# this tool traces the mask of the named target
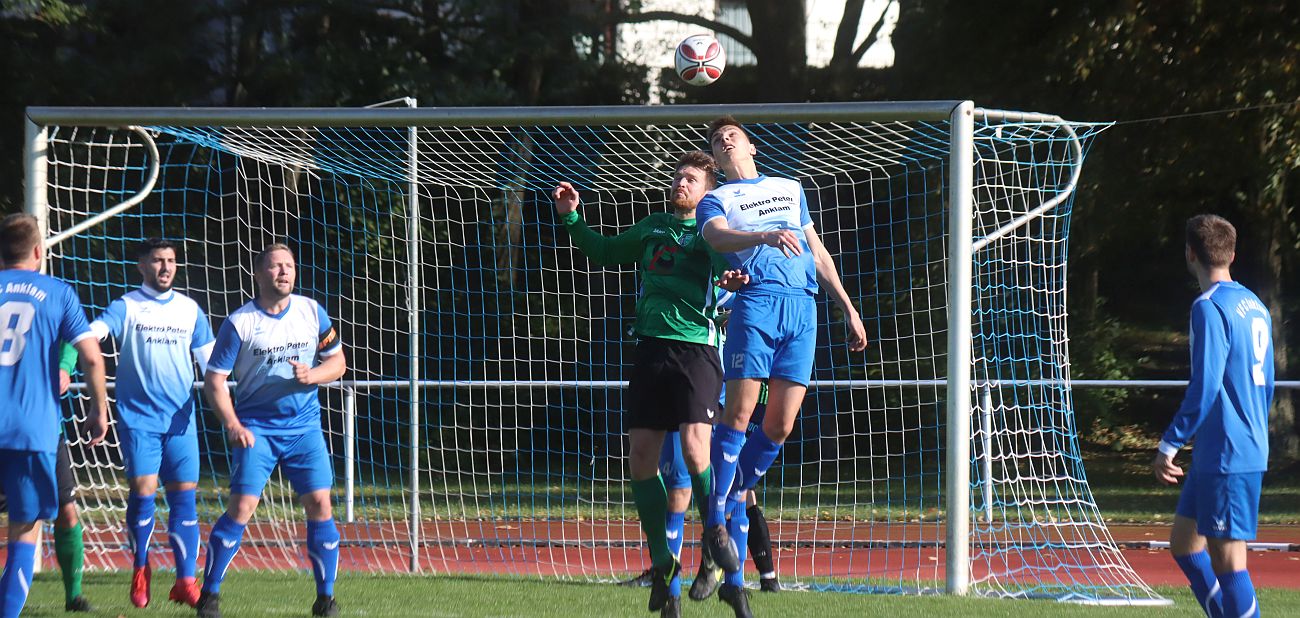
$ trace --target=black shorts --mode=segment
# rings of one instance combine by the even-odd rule
[[[677,430],[682,423],[715,423],[721,415],[719,402],[722,385],[722,372],[718,348],[709,345],[656,338],[645,338],[637,344],[633,370],[629,382],[626,427],[632,429]]]
[[[56,473],[58,492],[58,503],[60,508],[75,500],[76,483],[71,470],[70,451],[66,441],[60,435],[56,461]],[[7,511],[7,501],[3,493],[3,489],[0,489],[0,512]]]

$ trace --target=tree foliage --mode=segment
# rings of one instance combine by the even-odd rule
[[[1079,346],[1076,369],[1083,378],[1127,374],[1140,377],[1185,361],[1182,352],[1125,337],[1117,323],[1173,334],[1183,332],[1192,288],[1181,263],[1182,221],[1196,212],[1218,212],[1238,224],[1241,238],[1235,273],[1273,308],[1280,377],[1293,375],[1297,345],[1287,318],[1300,308],[1300,291],[1285,284],[1300,275],[1300,222],[1295,215],[1300,175],[1300,66],[1300,13],[1286,0],[1247,2],[1112,0],[1072,3],[942,0],[907,0],[892,35],[897,65],[886,70],[860,69],[860,57],[885,31],[885,20],[862,24],[865,0],[846,0],[827,68],[808,67],[806,1],[746,0],[753,31],[744,33],[709,16],[645,10],[636,0],[364,0],[228,0],[224,2],[0,0],[0,114],[12,120],[0,124],[0,208],[16,210],[21,198],[21,110],[28,105],[124,105],[357,106],[409,95],[425,106],[618,104],[644,102],[650,93],[645,70],[620,56],[617,24],[670,20],[726,34],[754,53],[755,67],[731,66],[725,79],[708,88],[680,89],[669,100],[711,103],[889,99],[971,99],[981,106],[1048,111],[1076,120],[1122,121],[1099,138],[1083,174],[1072,232],[1071,328],[1076,339],[1112,342],[1105,346]],[[1280,445],[1295,455],[1300,439],[1295,413],[1285,400],[1275,420]],[[1166,416],[1173,402],[1142,406],[1112,402],[1148,419]]]

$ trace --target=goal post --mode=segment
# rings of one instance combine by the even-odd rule
[[[924,102],[503,108],[28,108],[27,210],[42,220],[50,244],[48,271],[74,284],[92,315],[138,284],[130,247],[148,235],[183,241],[178,289],[196,299],[217,325],[252,294],[250,255],[271,241],[288,241],[299,253],[299,292],[319,300],[339,326],[351,363],[346,379],[322,389],[323,422],[335,465],[344,569],[511,574],[613,582],[648,564],[626,481],[623,409],[637,284],[634,267],[599,268],[574,250],[550,206],[549,188],[568,179],[583,192],[582,214],[595,230],[610,235],[663,208],[674,161],[685,150],[706,149],[705,125],[716,116],[732,115],[745,124],[758,148],[759,172],[799,179],[813,217],[868,328],[868,352],[849,353],[839,310],[819,296],[817,362],[807,398],[784,453],[760,487],[782,581],[815,589],[1037,597],[1136,604],[1164,602],[1132,570],[1107,531],[1084,477],[1071,399],[1064,299],[1069,220],[1084,153],[1104,124],[1074,123],[1049,115],[980,109],[965,101]],[[116,433],[99,448],[72,441],[91,568],[123,567],[125,484]],[[278,475],[267,488],[235,568],[305,568],[300,509]],[[211,522],[223,507],[229,449],[202,402],[200,517]],[[85,414],[76,395],[64,407],[69,417]],[[682,561],[697,560],[698,544],[688,542]]]

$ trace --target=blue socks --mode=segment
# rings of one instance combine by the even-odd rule
[[[223,514],[212,528],[208,544],[207,562],[202,587],[203,592],[219,593],[221,584],[228,568],[239,549],[245,527],[234,520],[227,514]]]
[[[1260,611],[1249,572],[1244,570],[1230,573],[1218,574],[1217,579],[1222,591],[1222,606],[1223,616],[1234,618],[1255,618],[1260,616]]]
[[[156,494],[142,495],[131,494],[128,499],[126,514],[126,523],[133,556],[133,568],[142,568],[148,564],[148,552],[151,539],[155,526]]]
[[[0,580],[0,608],[5,618],[17,617],[21,613],[30,589],[36,548],[33,543],[13,542],[8,545],[8,553],[4,572]]]
[[[730,515],[728,526],[728,533],[735,543],[742,568],[734,572],[725,572],[725,583],[742,588],[744,587],[744,571],[743,567],[748,549],[747,545],[750,526],[744,498],[746,491],[737,491],[727,503]]]
[[[1203,550],[1198,553],[1174,557],[1175,561],[1182,570],[1189,582],[1196,599],[1208,616],[1215,617],[1220,615],[1221,601],[1220,586],[1213,572],[1210,559],[1207,552]]]
[[[307,521],[307,543],[308,553],[312,563],[313,573],[317,586],[317,594],[333,596],[338,564],[340,535],[332,518],[324,521]]]
[[[732,489],[736,491],[747,491],[755,487],[764,474],[766,474],[780,452],[782,445],[774,442],[760,429],[751,434],[739,454],[739,470],[736,476],[740,479]],[[744,511],[743,504],[739,510]]]
[[[723,525],[726,518],[726,503],[736,474],[742,448],[746,442],[746,433],[719,423],[715,428],[711,446],[711,463],[714,473],[713,494],[709,497],[710,506],[705,525],[709,527]]]
[[[196,490],[166,491],[166,497],[169,508],[168,526],[170,543],[175,561],[178,578],[195,578],[200,536],[196,504]]]
[[[670,512],[666,516],[666,534],[670,552],[680,560],[684,533],[684,512]],[[669,587],[670,597],[681,597],[681,572],[671,580]]]

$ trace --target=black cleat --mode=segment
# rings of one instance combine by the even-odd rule
[[[713,595],[722,581],[724,571],[719,567],[706,555],[702,560],[698,571],[689,591],[689,598],[695,601],[702,601]]]
[[[679,596],[674,597],[669,597],[667,601],[661,610],[660,615],[661,618],[681,618],[682,614],[681,609],[681,601]]]
[[[705,528],[702,537],[703,548],[719,567],[728,572],[735,572],[740,570],[741,566],[736,546],[734,542],[727,533],[725,527],[720,525]]]
[[[651,585],[653,570],[652,568],[647,568],[638,575],[630,579],[618,582],[618,585],[630,587],[647,587]]]
[[[669,585],[673,578],[680,573],[681,565],[676,557],[672,557],[672,561],[668,567],[653,567],[652,572],[651,590],[648,605],[648,611],[659,611],[664,608],[670,596]]]
[[[759,582],[761,592],[781,592],[782,589],[778,579],[774,578],[761,578]]]
[[[748,605],[748,592],[743,588],[728,584],[723,584],[719,589],[718,594],[719,600],[725,603],[731,607],[736,618],[753,618]]]
[[[221,618],[222,616],[219,606],[219,593],[212,593],[204,591],[200,595],[196,608],[198,618]]]
[[[335,617],[339,615],[339,609],[335,599],[333,596],[318,594],[316,599],[312,606],[312,615],[323,617]]]
[[[89,612],[94,611],[92,606],[84,596],[79,595],[65,602],[65,612]]]

